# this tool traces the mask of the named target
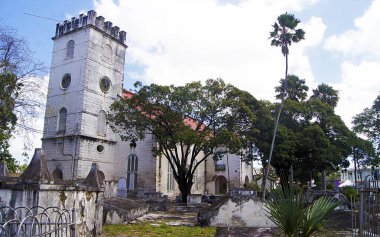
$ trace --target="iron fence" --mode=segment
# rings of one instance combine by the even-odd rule
[[[36,206],[31,208],[25,207],[20,207],[14,208],[6,206],[2,206],[0,209],[0,237],[76,237],[76,212],[75,208],[69,210],[56,207],[47,207],[47,208]]]
[[[360,196],[359,219],[359,235],[362,237],[380,237],[380,198],[379,185],[376,179],[372,176],[367,176],[365,179],[364,184],[361,190]]]

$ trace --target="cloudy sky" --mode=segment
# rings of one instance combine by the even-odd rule
[[[319,84],[326,83],[338,90],[340,99],[336,111],[350,128],[353,116],[370,106],[380,91],[380,0],[205,0],[103,0],[93,1],[59,0],[55,1],[45,0],[16,0],[10,1],[0,0],[2,6],[0,10],[0,24],[15,28],[21,36],[27,39],[32,50],[36,52],[36,56],[49,67],[53,43],[51,39],[55,31],[55,20],[62,21],[92,9],[127,32],[127,43],[129,47],[127,51],[125,71],[125,88],[129,89],[136,80],[146,83],[172,84],[179,85],[196,80],[203,81],[210,78],[221,78],[230,83],[253,94],[256,98],[274,101],[274,88],[284,76],[284,59],[279,48],[271,47],[268,37],[277,16],[286,12],[293,14],[303,22],[299,25],[306,33],[306,40],[291,46],[289,58],[289,73],[294,74],[305,80],[311,91]],[[18,159],[22,152],[21,141],[15,140],[12,144],[12,152]],[[41,134],[35,134],[35,146],[39,147]],[[42,120],[38,120],[35,126],[42,130]],[[29,14],[45,17],[35,17]]]

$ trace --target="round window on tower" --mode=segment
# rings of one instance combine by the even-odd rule
[[[99,153],[102,153],[104,150],[104,146],[102,145],[98,145],[97,148],[96,148]]]
[[[71,75],[67,73],[65,74],[64,75],[61,81],[61,88],[63,89],[67,89],[69,86],[71,82]]]
[[[100,89],[105,93],[106,93],[110,90],[111,86],[111,80],[107,77],[105,76],[101,78],[100,81]]]

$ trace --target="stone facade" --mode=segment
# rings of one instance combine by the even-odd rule
[[[87,15],[81,14],[78,18],[74,18],[61,24],[57,24],[52,57],[44,125],[44,135],[42,139],[42,148],[45,154],[49,170],[55,177],[70,180],[82,179],[89,173],[92,163],[97,163],[100,170],[104,173],[106,182],[111,185],[107,186],[105,196],[110,197],[115,194],[115,182],[120,179],[126,179],[126,186],[129,194],[142,195],[148,192],[158,192],[172,197],[179,193],[177,186],[170,172],[167,160],[163,157],[154,157],[151,149],[157,145],[152,135],[147,134],[145,140],[137,142],[135,146],[131,146],[130,142],[121,141],[120,137],[111,130],[105,123],[105,115],[109,110],[111,104],[123,96],[123,86],[125,54],[127,47],[125,43],[126,33],[99,16],[93,11],[89,11]],[[241,162],[238,156],[229,154],[223,158],[224,170],[216,169],[215,162],[210,158],[199,166],[194,178],[193,194],[225,194],[228,188],[239,188],[246,182],[252,181],[252,166]]]

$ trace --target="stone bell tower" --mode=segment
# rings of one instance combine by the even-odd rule
[[[125,52],[127,47],[125,43],[126,33],[105,19],[94,11],[88,11],[87,15],[82,13],[78,18],[74,17],[70,20],[57,24],[54,41],[44,124],[44,134],[42,140],[42,148],[45,154],[48,166],[55,179],[80,179],[86,176],[94,162],[98,163],[99,167],[106,175],[105,179],[112,179],[115,160],[115,146],[117,138],[106,124],[106,114],[109,110],[110,105],[121,96],[124,73]]]

